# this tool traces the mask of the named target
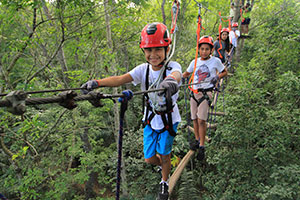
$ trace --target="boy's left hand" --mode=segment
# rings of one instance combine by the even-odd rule
[[[214,85],[218,82],[219,78],[219,76],[217,75],[211,79],[210,83]]]
[[[120,97],[118,100],[119,102],[123,102],[124,100],[128,101],[129,100],[133,97],[133,92],[130,90],[124,90],[123,92],[122,90],[122,95],[123,93],[124,97]]]

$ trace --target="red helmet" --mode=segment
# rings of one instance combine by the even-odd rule
[[[235,21],[232,25],[232,27],[238,27],[238,23],[236,22]]]
[[[141,33],[140,46],[140,48],[162,47],[166,47],[170,45],[171,44],[171,40],[168,29],[167,29],[166,25],[156,22],[155,23],[147,24],[143,29]]]
[[[214,42],[212,37],[210,36],[202,36],[199,40],[198,44],[200,45],[203,44],[208,44],[212,47],[214,47]]]
[[[223,28],[221,31],[221,33],[226,32],[228,32],[229,34],[229,29],[227,28]]]

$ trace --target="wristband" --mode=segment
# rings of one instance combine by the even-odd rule
[[[168,77],[172,78],[176,81],[177,81],[174,75],[171,74],[166,77],[167,78]]]
[[[99,87],[100,85],[100,80],[95,80],[98,84]]]

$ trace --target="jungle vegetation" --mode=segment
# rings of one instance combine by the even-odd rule
[[[260,0],[252,2],[251,20],[249,30],[249,38],[239,39],[239,52],[235,57],[230,71],[233,75],[227,77],[225,90],[219,96],[218,109],[225,111],[226,116],[216,118],[218,127],[208,132],[212,140],[207,146],[207,159],[202,162],[193,159],[186,168],[177,184],[171,199],[237,200],[241,199],[264,200],[293,200],[300,199],[300,83],[300,3],[296,0]],[[77,88],[88,80],[123,74],[145,61],[143,53],[139,48],[140,31],[148,22],[163,22],[170,28],[172,1],[143,0],[0,0],[0,94],[18,90],[33,91],[68,88]],[[104,98],[102,107],[96,108],[87,101],[78,102],[75,109],[69,110],[56,104],[27,106],[27,111],[21,116],[11,114],[5,107],[0,108],[0,192],[9,199],[29,200],[34,199],[50,200],[57,199],[115,199],[117,161],[117,144],[119,116],[119,102]],[[123,145],[123,163],[121,193],[121,199],[154,199],[160,178],[153,168],[144,162],[142,132],[142,96],[135,96],[129,103],[125,118]],[[172,59],[180,63],[184,72],[195,56],[198,7],[194,0],[182,0],[177,24],[178,28],[175,54]],[[204,0],[201,12],[203,28],[200,35],[211,35],[217,37],[220,18],[217,16],[220,11],[224,17],[229,14],[230,0]],[[183,89],[178,103],[183,118],[173,147],[172,162],[174,171],[177,161],[189,151],[189,138],[193,136],[187,130],[189,106],[187,110]],[[120,94],[125,88],[138,92],[140,88],[129,84],[118,88],[100,88],[99,91],[108,94]],[[28,97],[46,97],[58,95],[57,93],[37,93]],[[227,22],[222,22],[223,27],[227,27]],[[239,4],[241,0],[234,0]],[[3,95],[0,100],[6,99]]]

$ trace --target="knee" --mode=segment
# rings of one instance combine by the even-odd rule
[[[153,164],[151,162],[151,159],[149,158],[146,159],[145,157],[145,162],[149,164]]]
[[[204,120],[199,120],[198,122],[200,126],[205,126],[206,125],[206,121]]]
[[[200,127],[206,127],[206,121],[204,120],[199,120],[198,123]]]

